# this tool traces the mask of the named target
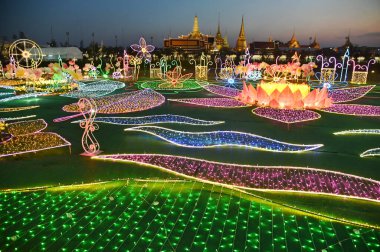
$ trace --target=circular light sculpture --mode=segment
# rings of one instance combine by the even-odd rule
[[[17,67],[18,66],[25,68],[36,68],[41,64],[43,57],[42,51],[38,44],[35,42],[31,40],[25,39],[21,39],[14,41],[11,45],[9,49],[9,57],[14,59]]]

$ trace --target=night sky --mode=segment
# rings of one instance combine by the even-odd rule
[[[150,44],[153,36],[153,44],[161,48],[164,37],[188,34],[192,29],[194,14],[199,16],[200,32],[215,35],[218,21],[218,13],[220,13],[221,30],[224,37],[227,31],[230,46],[234,46],[239,32],[242,14],[244,14],[247,42],[267,40],[270,35],[276,40],[287,42],[295,29],[296,36],[301,44],[308,44],[310,36],[316,35],[322,47],[342,46],[349,31],[352,42],[357,45],[380,46],[380,0],[235,0],[137,0],[133,1],[121,0],[66,0],[62,1],[46,0],[0,0],[0,35],[11,39],[13,34],[17,34],[22,31],[30,38],[41,44],[46,44],[51,39],[50,30],[53,25],[53,37],[59,42],[65,42],[66,38],[65,32],[70,32],[70,44],[78,45],[82,38],[86,46],[91,40],[91,33],[95,32],[95,40],[111,46],[115,46],[115,35],[118,35],[118,44],[124,46],[138,42],[139,36],[144,36]]]

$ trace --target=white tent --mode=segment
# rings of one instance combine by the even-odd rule
[[[83,53],[76,47],[49,47],[45,48],[41,48],[43,56],[43,61],[57,61],[59,56],[60,56],[62,60],[67,60],[72,59],[74,58],[78,60],[82,60],[83,58]]]

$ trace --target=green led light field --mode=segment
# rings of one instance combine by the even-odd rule
[[[130,180],[82,186],[53,187],[44,190],[3,192],[0,195],[1,216],[0,214],[0,250],[73,251],[86,251],[90,250],[117,251],[212,251],[216,250],[227,251],[270,251],[274,249],[288,251],[338,251],[377,251],[379,247],[380,232],[375,230],[355,227],[305,216],[288,213],[261,203],[234,196],[229,189],[197,182],[180,180],[170,181]]]

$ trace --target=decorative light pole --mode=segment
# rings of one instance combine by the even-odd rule
[[[94,135],[94,131],[99,129],[99,127],[94,121],[97,111],[97,106],[94,100],[90,98],[81,98],[78,102],[79,111],[84,116],[84,120],[80,122],[80,127],[84,129],[82,137],[82,146],[85,152],[80,155],[87,156],[92,156],[96,155],[100,153],[100,146],[97,140]]]

